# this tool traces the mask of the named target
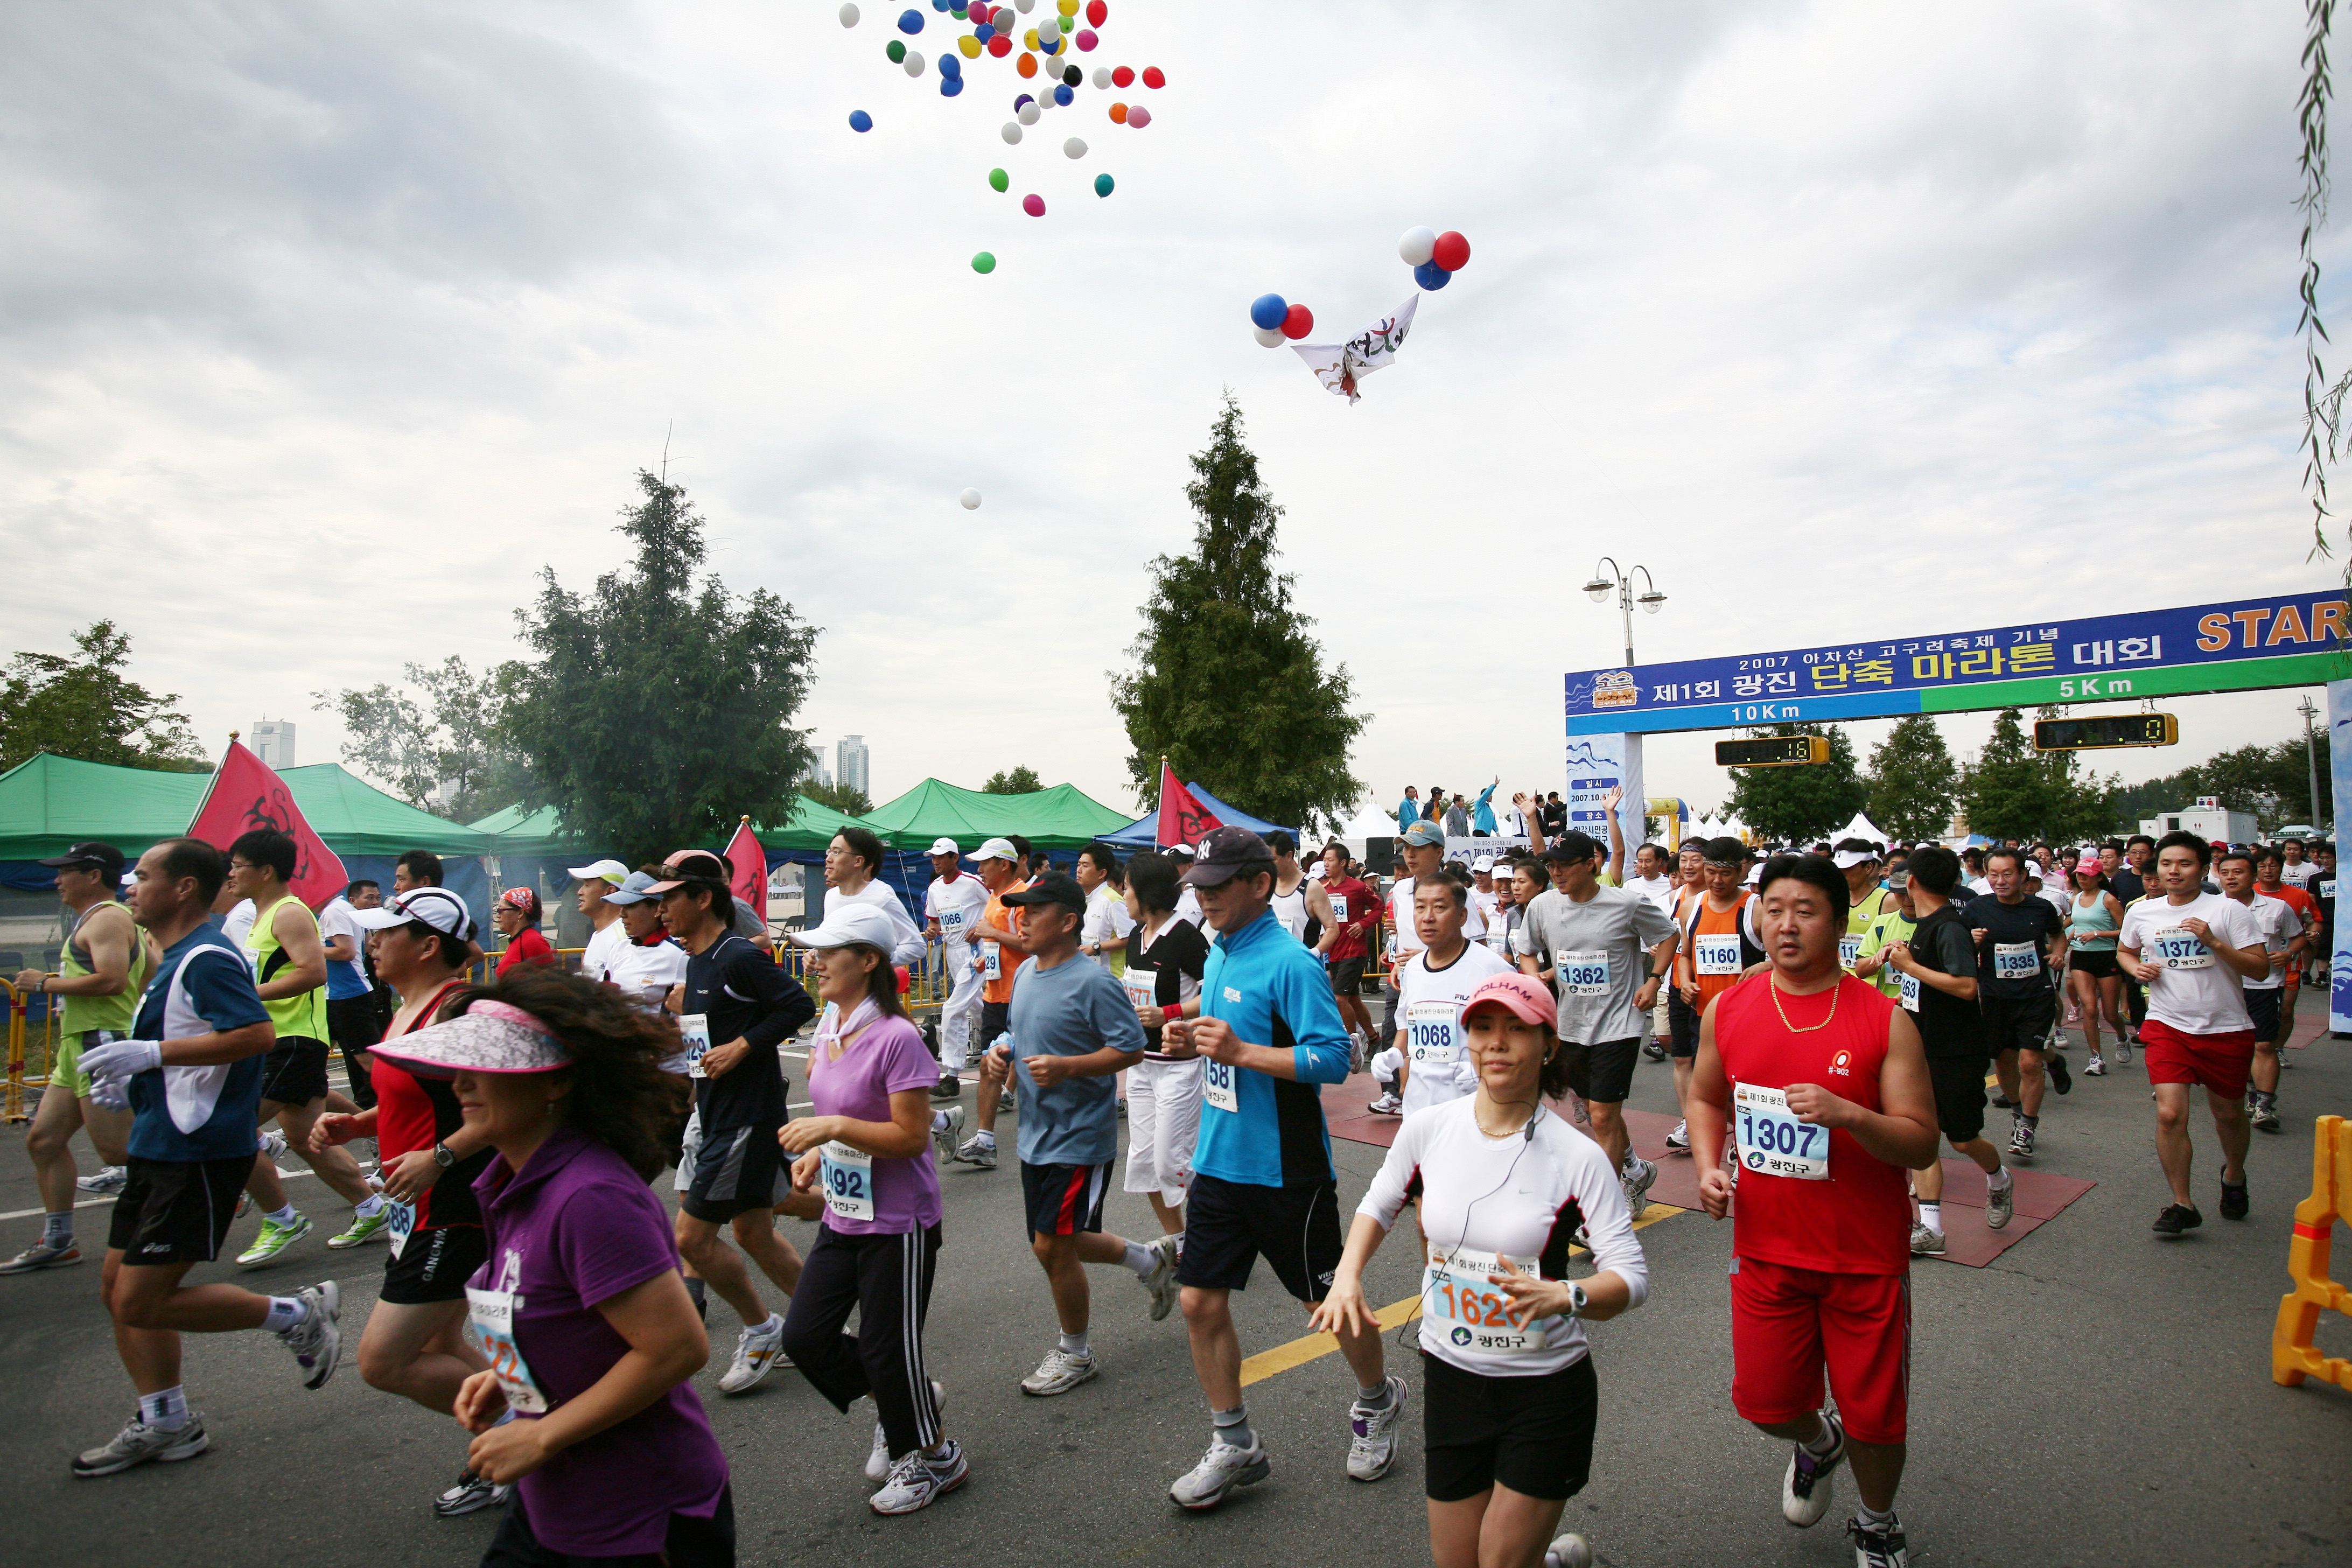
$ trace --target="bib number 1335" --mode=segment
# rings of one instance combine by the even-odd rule
[[[1761,1173],[1803,1180],[1828,1180],[1829,1129],[1800,1121],[1789,1108],[1785,1091],[1742,1083],[1734,1088],[1740,1162],[1746,1168]]]

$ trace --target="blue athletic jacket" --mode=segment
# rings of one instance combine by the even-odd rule
[[[1270,910],[1240,931],[1216,935],[1201,985],[1201,1016],[1222,1019],[1245,1043],[1294,1051],[1297,1082],[1244,1068],[1233,1070],[1239,1110],[1228,1112],[1204,1101],[1193,1164],[1195,1171],[1234,1183],[1272,1186],[1336,1179],[1318,1085],[1343,1083],[1349,1076],[1349,1048],[1325,970],[1315,955],[1286,931]]]

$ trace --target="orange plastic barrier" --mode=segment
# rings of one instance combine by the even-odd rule
[[[2314,1347],[2319,1314],[2325,1309],[2352,1315],[2352,1291],[2328,1278],[2334,1223],[2352,1216],[2352,1121],[2330,1115],[2316,1121],[2312,1194],[2296,1206],[2287,1268],[2295,1289],[2283,1298],[2273,1336],[2273,1378],[2278,1384],[2294,1386],[2312,1377],[2352,1390],[2352,1359],[2322,1357]]]

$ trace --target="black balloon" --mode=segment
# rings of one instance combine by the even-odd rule
[[[1079,86],[1083,79],[1083,74],[1079,67],[1074,64],[1065,68],[1062,78],[1063,81],[1074,88]]]

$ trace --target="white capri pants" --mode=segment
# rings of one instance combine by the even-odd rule
[[[1128,1071],[1129,1146],[1123,1190],[1132,1193],[1159,1193],[1162,1202],[1172,1208],[1183,1203],[1192,1177],[1192,1159],[1197,1142],[1202,1100],[1202,1071],[1201,1058],[1163,1061],[1147,1058]]]
[[[973,945],[953,939],[941,943],[941,963],[947,965],[952,979],[950,993],[941,1006],[939,1027],[940,1052],[943,1069],[950,1074],[960,1073],[971,1061],[972,1038],[977,1030],[982,998],[982,983],[973,958]]]

